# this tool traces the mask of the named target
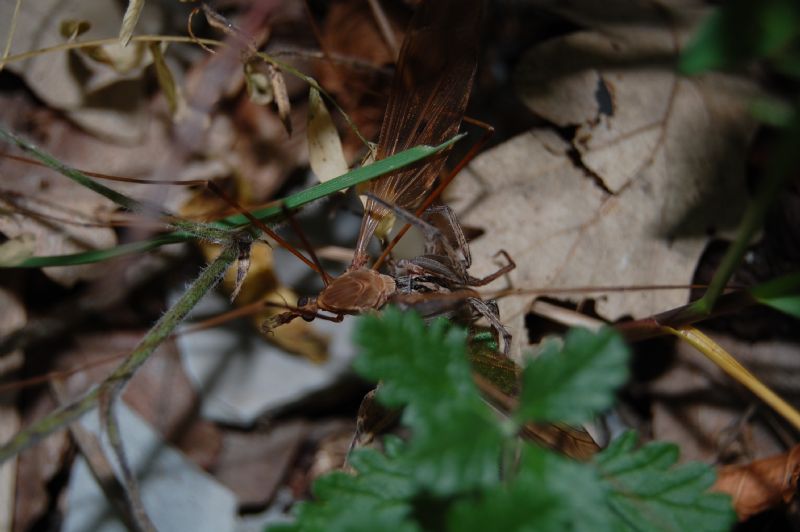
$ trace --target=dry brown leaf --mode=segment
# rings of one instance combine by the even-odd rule
[[[625,37],[579,32],[541,45],[530,51],[519,68],[522,97],[533,110],[556,124],[578,126],[570,143],[552,131],[543,128],[519,136],[478,158],[454,185],[450,195],[464,223],[481,227],[489,237],[476,240],[472,247],[479,276],[497,269],[490,258],[501,248],[509,252],[519,266],[509,275],[516,289],[622,285],[688,284],[710,229],[733,225],[741,211],[745,195],[743,156],[755,126],[747,111],[746,96],[753,88],[737,79],[721,75],[689,80],[679,78],[667,68],[625,58],[677,53],[670,26],[626,29]],[[610,293],[597,302],[600,315],[613,320],[625,315],[640,317],[686,303],[687,291]],[[514,354],[525,344],[524,316],[529,302],[519,298],[500,302],[501,317],[514,335]],[[601,100],[605,90],[610,96],[610,108]]]
[[[384,39],[368,3],[361,0],[347,0],[331,3],[326,18],[321,27],[322,47],[326,52],[357,60],[375,67],[373,71],[362,68],[356,68],[333,62],[322,61],[317,64],[318,80],[336,99],[367,139],[376,138],[385,108],[389,85],[391,78],[390,71],[383,72],[378,69],[394,62],[395,58]],[[388,15],[393,24],[398,43],[402,41],[402,36],[399,32],[407,22],[402,15],[408,16],[409,11],[402,11],[393,3],[382,2],[382,7],[389,10]],[[343,131],[343,141],[349,161],[363,153],[363,144],[350,129]]]
[[[789,502],[796,496],[800,471],[800,445],[796,445],[789,452],[743,465],[723,467],[719,470],[717,479],[711,490],[730,494],[733,499],[733,505],[741,521],[751,516],[780,504]]]
[[[308,422],[295,420],[273,425],[267,431],[248,432],[230,431],[224,434],[220,459],[211,472],[236,494],[240,507],[248,508],[263,507],[272,498],[287,474],[309,430]]]
[[[312,170],[322,183],[347,172],[348,168],[339,135],[319,91],[312,87],[310,91],[309,98],[307,133],[309,153],[309,160]]]

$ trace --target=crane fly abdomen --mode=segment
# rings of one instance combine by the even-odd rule
[[[468,101],[477,64],[479,34],[484,0],[429,0],[422,3],[414,15],[401,49],[391,91],[379,137],[377,159],[381,159],[417,145],[437,145],[451,138],[458,132]],[[447,155],[445,151],[422,162],[370,182],[366,187],[367,191],[387,202],[413,212],[421,205],[444,165]],[[370,239],[389,211],[368,198],[356,248],[353,268],[359,268],[366,260],[366,249]]]
[[[393,278],[371,269],[358,269],[346,273],[333,280],[322,292],[317,299],[316,303],[319,309],[334,313],[351,314],[357,314],[370,309],[380,309],[396,291],[396,285]]]

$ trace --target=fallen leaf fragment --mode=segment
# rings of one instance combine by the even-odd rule
[[[711,490],[730,494],[733,499],[733,505],[741,521],[760,512],[793,500],[796,494],[800,475],[800,443],[786,453],[755,461],[747,464],[721,467],[717,479]]]

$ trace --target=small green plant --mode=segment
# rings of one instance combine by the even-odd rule
[[[612,405],[615,390],[627,379],[628,349],[617,333],[608,328],[595,333],[580,329],[571,330],[561,345],[553,341],[524,369],[519,409],[508,419],[502,419],[484,403],[475,387],[466,353],[466,332],[442,319],[427,327],[416,314],[390,309],[381,315],[362,318],[355,337],[362,351],[354,366],[366,378],[383,381],[376,397],[387,406],[404,408],[402,421],[412,432],[408,441],[386,436],[383,455],[375,450],[358,450],[349,458],[355,474],[336,472],[320,478],[313,487],[315,500],[298,505],[295,523],[271,528],[280,531],[437,530],[594,530],[727,530],[736,519],[728,495],[705,493],[714,481],[713,469],[698,463],[675,466],[679,451],[675,445],[657,442],[637,448],[635,433],[626,433],[590,461],[582,464],[520,440],[516,435],[524,422],[583,422]]]

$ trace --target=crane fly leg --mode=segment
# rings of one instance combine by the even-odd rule
[[[469,286],[483,286],[490,283],[500,277],[508,273],[516,268],[516,264],[506,251],[500,250],[495,254],[495,258],[501,255],[507,260],[507,264],[502,267],[495,272],[482,278],[478,278],[470,277],[469,282]]]
[[[487,319],[492,327],[503,339],[503,356],[509,357],[512,336],[499,319],[498,314],[499,314],[496,303],[493,301],[486,302],[479,298],[469,297],[467,300],[471,307],[483,317]]]

